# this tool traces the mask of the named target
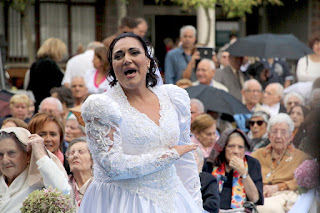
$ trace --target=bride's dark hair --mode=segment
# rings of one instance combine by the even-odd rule
[[[153,87],[158,84],[157,83],[158,81],[158,77],[155,73],[157,68],[156,60],[152,57],[151,53],[152,49],[151,45],[150,45],[139,36],[133,33],[123,33],[118,36],[114,39],[110,45],[108,53],[108,59],[110,66],[109,65],[109,70],[107,75],[113,79],[110,83],[111,87],[117,84],[117,81],[112,64],[112,54],[114,46],[119,40],[128,37],[134,38],[138,40],[141,44],[145,50],[145,54],[150,61],[150,67],[148,70],[146,77],[146,86],[149,87]]]

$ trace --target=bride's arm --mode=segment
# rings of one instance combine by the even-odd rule
[[[128,155],[123,153],[122,144],[122,140],[120,132],[119,125],[121,122],[121,113],[118,104],[111,100],[107,96],[97,95],[91,95],[83,105],[82,110],[82,115],[86,125],[86,129],[90,150],[95,161],[100,166],[105,169],[108,176],[115,180],[135,178],[144,176],[148,174],[153,173],[162,169],[180,157],[176,149],[169,149],[171,148],[155,150],[151,153],[138,155]]]
[[[191,121],[190,102],[190,98],[185,90],[173,85],[165,85],[164,87],[167,91],[170,98],[175,108],[179,118],[180,136],[178,145],[183,145],[192,144],[190,136],[190,125]],[[198,168],[193,152],[188,152],[176,161],[174,163],[176,167],[178,175],[184,186],[194,199],[195,201],[201,209],[203,208],[202,203],[202,198],[200,189],[201,187],[200,180],[198,172]]]

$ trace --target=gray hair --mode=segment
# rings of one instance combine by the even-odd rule
[[[260,110],[255,112],[254,112],[251,117],[251,118],[258,117],[262,117],[267,124],[270,118],[270,115],[266,112],[262,110]]]
[[[41,109],[44,102],[48,102],[52,104],[55,104],[57,107],[60,113],[64,112],[63,111],[63,106],[60,100],[54,97],[48,97],[44,99],[43,99],[40,104],[39,107],[39,109]]]
[[[276,86],[276,90],[277,94],[281,97],[282,100],[284,94],[284,90],[283,86],[279,83],[271,83],[267,86],[271,85],[275,85]]]
[[[255,79],[248,79],[250,80],[246,80],[243,85],[243,90],[245,91],[249,89],[249,84],[251,83],[255,83],[259,85],[260,89],[261,92],[262,90],[262,85],[259,83],[260,82]]]
[[[77,76],[73,76],[71,79],[71,87],[72,85],[72,81],[77,78],[82,78],[84,82],[85,87],[87,87],[87,83],[84,76],[78,75]]]
[[[291,97],[296,97],[300,100],[302,105],[306,104],[305,103],[305,101],[303,97],[298,93],[294,92],[289,92],[291,93],[288,93],[284,96],[283,101],[285,106],[287,105],[288,101]]]
[[[93,50],[99,47],[104,47],[104,44],[98,41],[94,41],[90,42],[87,46],[87,50]]]
[[[194,104],[197,105],[200,112],[200,113],[204,113],[204,105],[203,104],[200,100],[193,98],[190,100],[190,104]]]
[[[276,124],[283,123],[287,123],[289,128],[290,135],[292,135],[294,128],[294,124],[289,115],[285,113],[280,113],[276,115],[272,117],[271,117],[268,123],[267,128],[268,133],[270,133],[272,126]]]
[[[87,141],[86,137],[80,137],[76,138],[70,141],[69,144],[68,149],[67,147],[66,153],[69,153],[71,147],[75,144],[80,142],[84,142],[84,143],[88,144]],[[91,157],[91,153],[89,147],[88,148],[90,155]]]
[[[210,66],[210,70],[215,70],[216,69],[215,64],[212,60],[205,58],[203,59],[199,62],[199,63],[203,61],[206,62],[208,62]]]
[[[194,34],[195,37],[197,32],[197,31],[195,27],[191,25],[185,25],[187,26],[183,26],[180,30],[180,37],[183,35],[186,30],[192,30]]]
[[[66,121],[71,120],[76,120],[78,123],[78,127],[81,131],[82,133],[86,134],[85,127],[81,125],[78,121],[77,117],[72,113],[70,113],[68,117],[67,116]]]

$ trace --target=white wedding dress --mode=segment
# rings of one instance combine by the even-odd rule
[[[196,163],[192,152],[187,153],[180,158],[178,153],[169,147],[179,144],[190,144],[190,100],[185,90],[173,85],[162,85],[149,89],[158,96],[160,107],[160,115],[159,126],[145,115],[130,105],[121,87],[118,83],[110,91],[96,95],[91,95],[82,106],[82,115],[85,122],[89,146],[94,162],[94,179],[85,194],[80,207],[79,213],[98,213],[102,212],[111,213],[119,212],[124,213],[168,213],[175,212],[191,213],[203,212],[199,178]],[[113,138],[108,138],[109,129],[114,129]]]

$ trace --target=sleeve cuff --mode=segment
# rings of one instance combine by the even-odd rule
[[[46,155],[44,156],[37,161],[36,162],[36,163],[38,167],[39,168],[40,168],[44,165],[48,163],[50,160],[50,158]]]

